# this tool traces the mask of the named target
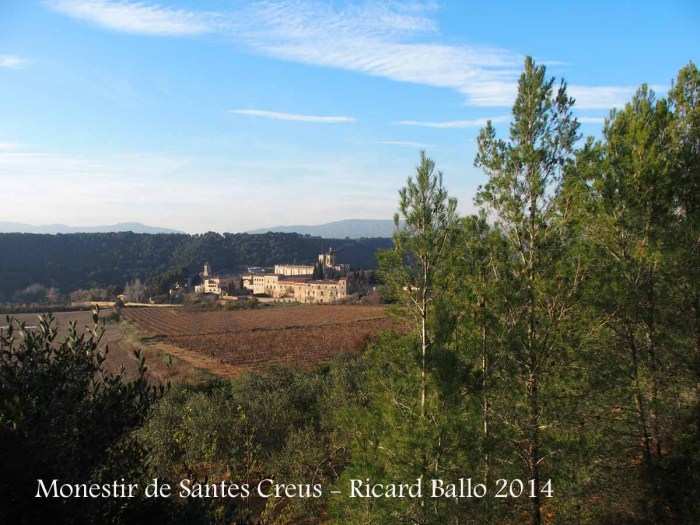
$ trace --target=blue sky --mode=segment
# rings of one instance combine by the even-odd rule
[[[608,109],[624,105],[643,81],[663,95],[680,68],[700,56],[700,8],[694,1],[636,2],[593,1],[579,2],[374,1],[360,2],[290,0],[274,2],[211,1],[1,0],[0,13],[0,221],[93,225],[135,221],[192,232],[239,231],[282,224],[314,224],[349,218],[391,218],[397,206],[397,190],[413,172],[421,147],[435,160],[462,213],[473,211],[472,198],[485,177],[473,165],[476,135],[487,119],[495,120],[498,133],[505,136],[518,77],[526,54],[547,65],[548,73],[567,81],[585,134],[599,134]]]

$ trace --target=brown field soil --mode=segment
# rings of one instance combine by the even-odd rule
[[[105,364],[108,371],[118,373],[123,369],[125,378],[135,378],[138,374],[138,363],[133,351],[139,349],[146,359],[147,373],[149,380],[157,384],[169,380],[195,383],[201,380],[208,366],[197,366],[173,352],[166,352],[157,345],[146,344],[141,340],[142,334],[134,329],[130,323],[109,321],[104,324],[105,331],[101,341],[101,348],[108,348],[107,358]],[[93,328],[92,311],[79,311],[77,312],[59,312],[53,314],[58,332],[57,341],[62,340],[68,333],[70,321],[76,321],[76,327],[79,333]],[[39,325],[39,314],[11,314],[10,317],[25,324],[28,328]],[[100,318],[105,320],[111,314],[111,310],[100,310]],[[0,316],[0,328],[8,325],[4,316]],[[157,308],[163,312],[167,308]]]
[[[103,347],[109,347],[106,364],[109,371],[118,373],[123,365],[126,375],[132,377],[137,374],[138,365],[132,349],[124,342],[125,332],[123,326],[114,322],[106,322],[104,326],[105,330],[101,342]],[[55,320],[54,325],[58,330],[57,341],[63,340],[68,333],[70,321],[76,321],[76,329],[80,333],[93,328],[92,311],[77,311],[75,312],[59,312],[52,314]],[[30,328],[35,327],[39,324],[39,314],[34,313],[30,314],[10,314],[10,317],[19,322],[24,322],[26,327]],[[105,321],[105,316],[109,315],[110,311],[100,311],[100,319]],[[6,319],[4,315],[0,320],[0,327],[8,326]]]
[[[173,309],[127,308],[123,310],[123,316],[155,336],[185,336],[229,333],[244,330],[305,328],[311,326],[320,326],[364,321],[388,319],[387,308],[380,306],[339,305],[297,305],[234,311],[184,312]]]
[[[332,360],[335,356],[345,353],[356,354],[364,349],[368,341],[375,339],[380,332],[391,330],[403,331],[401,326],[390,318],[386,308],[378,306],[334,305],[300,305],[240,311],[186,312],[169,309],[125,308],[122,315],[148,336],[143,340],[163,352],[190,363],[195,367],[215,375],[230,378],[247,371],[261,369],[270,365],[293,365],[312,367]]]

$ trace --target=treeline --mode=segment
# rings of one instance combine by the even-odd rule
[[[72,291],[117,286],[139,279],[144,282],[151,277],[175,269],[185,268],[194,273],[201,271],[201,265],[207,260],[215,272],[232,271],[243,266],[270,266],[276,263],[313,263],[317,261],[317,255],[331,246],[339,251],[338,260],[358,268],[375,266],[375,250],[391,246],[391,239],[323,239],[287,233],[249,234],[219,234],[211,232],[201,235],[169,234],[139,234],[122,232],[116,233],[64,234],[51,235],[29,234],[0,234],[0,302],[12,302],[18,292],[26,291],[17,300],[33,293],[30,287],[35,284],[65,295]]]

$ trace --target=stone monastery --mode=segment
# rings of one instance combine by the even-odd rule
[[[327,253],[319,255],[317,265],[301,265],[275,264],[273,273],[267,273],[261,268],[249,268],[249,272],[240,276],[240,287],[255,295],[263,294],[275,299],[286,299],[293,300],[303,303],[330,303],[347,296],[347,280],[341,277],[337,280],[313,278],[317,271],[324,276],[333,273],[337,274],[349,270],[349,264],[336,264],[335,253],[331,248]],[[222,289],[229,285],[232,279],[212,276],[209,264],[205,263],[202,275],[202,284],[195,287],[195,293],[211,293],[222,295]]]

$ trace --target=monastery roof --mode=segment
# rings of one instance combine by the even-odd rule
[[[293,276],[282,276],[284,282],[307,282],[311,280],[312,280],[310,275],[295,275]]]

